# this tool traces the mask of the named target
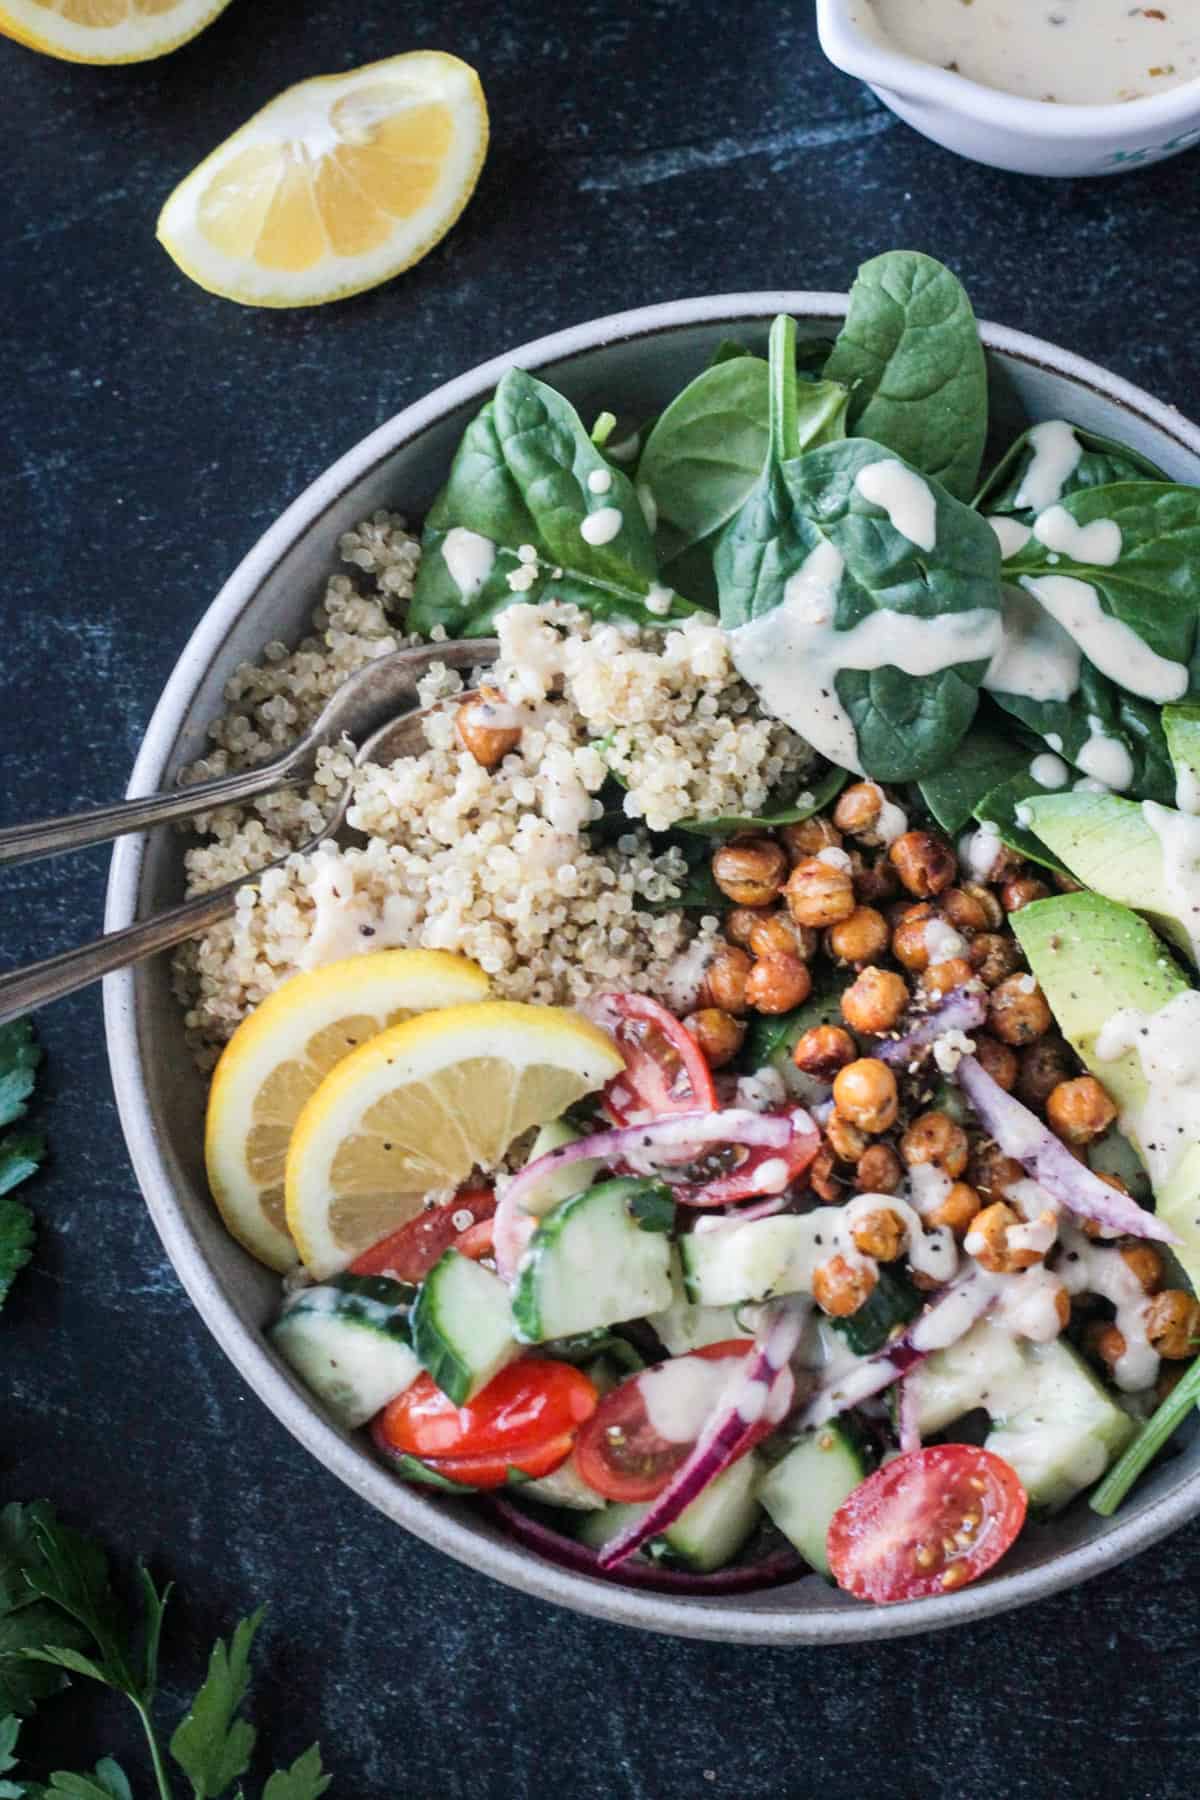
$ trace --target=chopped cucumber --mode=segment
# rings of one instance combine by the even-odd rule
[[[869,1355],[882,1348],[897,1329],[916,1316],[923,1304],[922,1295],[911,1282],[892,1269],[880,1267],[876,1285],[862,1306],[853,1315],[831,1319],[830,1323],[844,1338],[849,1348],[859,1355]]]
[[[385,1277],[341,1275],[324,1284],[299,1290],[269,1333],[272,1344],[339,1423],[350,1429],[361,1425],[412,1384],[420,1372],[420,1363],[410,1343],[410,1306],[414,1292],[411,1286]]]
[[[584,1482],[578,1471],[573,1453],[564,1463],[547,1475],[526,1481],[522,1486],[522,1495],[548,1505],[576,1511],[595,1511],[604,1508],[606,1502],[598,1493]]]
[[[681,1260],[676,1250],[671,1261],[672,1302],[666,1309],[650,1316],[648,1321],[671,1356],[684,1354],[711,1344],[747,1335],[747,1327],[734,1307],[717,1307],[693,1304],[689,1299],[685,1288]]]
[[[643,1230],[630,1212],[630,1202],[646,1189],[644,1181],[628,1178],[607,1181],[565,1200],[541,1222],[521,1262],[511,1292],[513,1335],[522,1343],[539,1343],[660,1312],[671,1303],[670,1238],[662,1232]]]
[[[521,1352],[512,1337],[508,1290],[498,1276],[453,1249],[448,1249],[427,1276],[412,1311],[412,1343],[418,1359],[440,1388],[456,1405],[464,1405],[487,1385],[498,1371]]]
[[[650,1554],[698,1573],[711,1573],[733,1559],[757,1526],[760,1510],[756,1493],[762,1470],[758,1459],[751,1454],[744,1456],[715,1478],[661,1535],[651,1541]],[[576,1533],[580,1540],[594,1549],[600,1549],[628,1525],[644,1517],[650,1503],[636,1505],[613,1503],[583,1519]]]
[[[854,1433],[846,1424],[831,1422],[801,1436],[787,1455],[768,1472],[759,1484],[758,1499],[774,1523],[812,1567],[824,1576],[831,1574],[825,1545],[833,1514],[868,1475],[868,1464]]]
[[[937,1434],[963,1415],[980,1407],[990,1411],[1019,1383],[1024,1371],[1023,1351],[1008,1331],[983,1318],[955,1344],[932,1353],[906,1376],[906,1392],[914,1403],[914,1420],[922,1437]]]
[[[569,1164],[547,1175],[526,1197],[523,1210],[540,1217],[546,1215],[564,1200],[591,1186],[605,1165],[602,1160],[592,1159]],[[579,1140],[584,1134],[564,1118],[544,1124],[538,1131],[531,1147],[526,1166],[555,1150]]]
[[[804,1215],[787,1214],[706,1231],[693,1231],[681,1240],[681,1255],[686,1291],[693,1304],[708,1306],[732,1306],[785,1293],[810,1292],[813,1270],[832,1253],[831,1221],[823,1208]]]

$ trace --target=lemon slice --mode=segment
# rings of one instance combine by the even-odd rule
[[[487,149],[489,119],[479,79],[470,65],[441,52],[412,52],[338,75],[311,79],[280,94],[185,178],[166,202],[158,222],[158,238],[182,270],[204,288],[246,304],[283,307],[325,303],[376,285],[418,261],[453,225],[474,189]]]
[[[96,64],[135,63],[166,54],[194,37],[225,9],[230,0],[0,0],[0,32],[35,50],[69,61]]]
[[[466,958],[440,951],[398,950],[367,954],[334,963],[286,981],[241,1024],[225,1048],[214,1075],[208,1105],[205,1150],[210,1189],[229,1232],[257,1257],[282,1273],[298,1260],[284,1217],[284,1167],[288,1143],[299,1112],[335,1064],[385,1028],[426,1010],[484,999],[489,983],[480,969]]]
[[[476,1166],[494,1169],[516,1136],[558,1117],[582,1095],[602,1085],[625,1066],[620,1054],[606,1034],[574,1013],[562,1009],[497,1001],[445,1009],[388,1030],[350,1055],[327,1076],[298,1119],[288,1152],[286,1180],[287,1222],[304,1263],[319,1279],[343,1269],[357,1254],[417,1214],[426,1192],[461,1184]]]

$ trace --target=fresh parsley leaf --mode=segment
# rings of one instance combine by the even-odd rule
[[[34,1038],[29,1018],[20,1018],[0,1027],[0,1127],[5,1127],[22,1116],[34,1085],[35,1072],[42,1053]]]
[[[0,1715],[32,1713],[38,1702],[61,1691],[66,1684],[61,1667],[40,1666],[29,1658],[49,1644],[68,1646],[85,1642],[83,1631],[40,1597],[36,1583],[48,1573],[39,1533],[53,1522],[53,1512],[44,1502],[25,1506],[11,1504],[0,1510]]]
[[[96,1766],[94,1775],[73,1774],[65,1771],[56,1771],[50,1776],[50,1786],[40,1791],[47,1800],[134,1800],[129,1782],[120,1766],[112,1758],[104,1758]]]
[[[668,1190],[659,1184],[649,1185],[630,1199],[629,1209],[640,1228],[645,1231],[662,1233],[671,1232],[675,1223],[675,1203]]]
[[[189,1712],[171,1739],[170,1751],[191,1782],[196,1800],[217,1800],[247,1770],[257,1734],[253,1726],[236,1716],[249,1686],[249,1654],[264,1613],[261,1609],[238,1623],[230,1644],[218,1638],[211,1654],[207,1678],[195,1698]]]
[[[318,1800],[330,1785],[333,1776],[323,1772],[319,1747],[315,1742],[285,1771],[278,1771],[269,1778],[263,1793],[263,1800]]]
[[[4,1194],[34,1174],[44,1160],[46,1149],[45,1139],[40,1132],[24,1131],[11,1133],[0,1141],[0,1194]]]
[[[43,1658],[107,1684],[138,1702],[149,1699],[127,1649],[128,1628],[123,1610],[111,1587],[107,1555],[99,1545],[51,1518],[39,1520],[35,1532],[45,1563],[28,1571],[27,1578],[39,1594],[79,1623],[89,1635],[100,1653],[95,1660],[68,1649],[64,1654],[56,1637],[51,1639]]]
[[[15,1768],[17,1760],[12,1753],[15,1749],[21,1721],[13,1714],[0,1720],[0,1775]],[[0,1800],[23,1800],[26,1790],[23,1785],[0,1779]]]
[[[10,1199],[0,1199],[0,1305],[4,1303],[16,1274],[30,1261],[35,1234],[33,1214],[23,1203]],[[4,1146],[0,1146],[0,1165],[3,1160]]]

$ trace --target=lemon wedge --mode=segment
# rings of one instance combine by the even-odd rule
[[[337,1064],[307,1103],[292,1134],[286,1169],[286,1220],[303,1262],[320,1280],[346,1267],[357,1254],[417,1214],[428,1191],[460,1185],[475,1167],[495,1169],[510,1144],[525,1131],[556,1118],[584,1094],[599,1087],[625,1067],[619,1051],[601,1030],[566,1009],[496,1001],[445,1009],[387,1030]]]
[[[284,1168],[288,1143],[301,1110],[336,1063],[386,1028],[427,1010],[482,1000],[489,990],[486,975],[467,958],[440,951],[398,950],[372,953],[336,962],[286,981],[243,1021],[225,1048],[214,1075],[208,1104],[205,1151],[210,1189],[227,1228],[256,1257],[281,1273],[296,1264],[297,1253],[286,1227],[284,1211]]]
[[[32,49],[69,61],[94,64],[135,63],[163,55],[193,38],[224,10],[230,0],[0,0],[0,32]]]
[[[210,291],[249,305],[283,307],[323,304],[377,285],[418,261],[454,224],[474,189],[488,145],[488,116],[479,78],[469,64],[441,52],[414,52],[296,85],[274,99],[185,178],[166,202],[158,222],[158,238],[185,274]]]

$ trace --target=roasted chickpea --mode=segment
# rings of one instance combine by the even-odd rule
[[[870,1265],[854,1266],[840,1255],[836,1255],[815,1269],[812,1279],[813,1297],[824,1312],[831,1317],[847,1317],[857,1312],[870,1296],[877,1284],[877,1277]]]
[[[748,946],[755,956],[764,956],[772,952],[782,952],[796,956],[805,962],[811,961],[820,942],[819,935],[812,929],[797,925],[786,910],[776,910],[771,912],[758,914],[754,926],[749,933]]]
[[[809,1185],[822,1201],[828,1203],[840,1202],[843,1197],[843,1182],[837,1172],[837,1160],[831,1148],[823,1144],[809,1168],[808,1177]]]
[[[1090,1218],[1077,1217],[1074,1222],[1077,1229],[1091,1240],[1104,1240],[1111,1239],[1118,1234],[1111,1229]],[[1127,1196],[1131,1193],[1124,1181],[1110,1173],[1094,1170],[1097,1178],[1115,1190]],[[1083,1153],[1068,1144],[1066,1148],[1079,1159],[1083,1161]]]
[[[711,1068],[715,1069],[725,1066],[738,1054],[745,1035],[746,1026],[729,1013],[714,1007],[699,1009],[685,1018],[682,1022],[695,1038]]]
[[[807,820],[782,826],[779,834],[785,849],[793,864],[815,856],[824,848],[842,846],[842,836],[829,819],[817,816]]]
[[[710,860],[713,879],[724,894],[739,907],[752,908],[767,906],[778,897],[788,873],[788,857],[782,846],[766,837],[747,838],[722,845]]]
[[[868,1034],[879,1034],[893,1030],[909,1002],[909,991],[903,979],[896,973],[871,965],[860,971],[853,984],[842,993],[840,1004],[843,1018],[853,1030]]]
[[[1017,1054],[1014,1050],[986,1032],[979,1031],[972,1034],[975,1045],[975,1055],[978,1062],[997,1084],[1007,1092],[1012,1091],[1018,1075],[1019,1061]]]
[[[1200,1348],[1200,1304],[1189,1294],[1181,1290],[1167,1289],[1155,1294],[1148,1300],[1145,1324],[1147,1338],[1159,1356],[1172,1361],[1192,1358]]]
[[[872,832],[881,815],[884,796],[878,784],[870,781],[858,781],[845,788],[837,800],[832,819],[840,830],[852,836],[857,836]]]
[[[797,1041],[792,1052],[792,1060],[796,1067],[805,1073],[822,1080],[831,1081],[838,1071],[856,1058],[858,1048],[848,1032],[839,1027],[823,1025],[807,1029]]]
[[[930,965],[918,978],[918,985],[921,992],[931,998],[942,998],[955,989],[975,980],[975,973],[969,961],[962,957],[952,957]]]
[[[1112,1370],[1125,1353],[1127,1347],[1125,1337],[1114,1323],[1093,1319],[1085,1329],[1083,1339],[1085,1350]]]
[[[1084,1145],[1103,1134],[1116,1119],[1117,1109],[1099,1081],[1089,1074],[1056,1084],[1046,1100],[1046,1120],[1052,1130],[1070,1144]]]
[[[1162,1255],[1149,1244],[1140,1243],[1121,1248],[1117,1253],[1137,1279],[1144,1293],[1152,1296],[1163,1286],[1164,1266]]]
[[[988,929],[991,923],[988,911],[975,894],[963,887],[951,887],[940,896],[939,906],[943,916],[959,932],[972,934]]]
[[[1070,1077],[1072,1069],[1072,1055],[1064,1040],[1056,1034],[1050,1033],[1020,1052],[1016,1093],[1025,1104],[1035,1109],[1042,1109],[1054,1088]]]
[[[927,925],[938,916],[935,908],[928,903],[910,904],[899,911],[892,924],[892,954],[909,972],[920,973],[929,968],[930,952],[926,930]]]
[[[878,905],[893,899],[899,891],[899,881],[894,869],[884,856],[879,856],[872,863],[863,862],[862,868],[855,873],[854,882],[856,894],[863,904]]]
[[[927,831],[913,830],[900,835],[889,848],[889,857],[905,889],[919,899],[941,893],[953,884],[957,870],[957,862],[954,852],[945,840]]]
[[[994,1144],[976,1144],[971,1153],[968,1166],[968,1179],[988,1203],[1008,1196],[1015,1185],[1027,1178],[1023,1166],[1013,1158],[1007,1156]]]
[[[502,722],[511,715],[512,710],[503,693],[494,688],[485,686],[480,688],[474,697],[463,702],[458,708],[455,716],[456,730],[461,743],[479,765],[492,770],[517,746],[521,737],[521,727]]]
[[[826,1121],[825,1132],[828,1143],[840,1161],[856,1164],[868,1147],[868,1137],[860,1128],[845,1118],[835,1110]]]
[[[938,1206],[927,1215],[927,1223],[946,1228],[960,1238],[964,1236],[981,1209],[980,1196],[974,1187],[963,1181],[954,1181]]]
[[[1041,1253],[1034,1249],[1011,1247],[1008,1240],[1009,1230],[1022,1222],[1016,1212],[1003,1201],[997,1201],[982,1209],[971,1223],[965,1242],[965,1248],[985,1269],[995,1273],[1013,1273],[1031,1266],[1041,1260]]]
[[[900,1187],[903,1177],[902,1165],[896,1152],[888,1144],[876,1143],[868,1146],[858,1160],[855,1173],[858,1189],[863,1192],[893,1193]]]
[[[845,1118],[872,1136],[888,1130],[895,1122],[898,1112],[898,1097],[896,1080],[890,1068],[877,1058],[860,1058],[840,1070],[833,1083],[833,1096],[836,1109]]]
[[[1009,977],[992,990],[989,1001],[988,1024],[993,1033],[1003,1041],[1014,1047],[1029,1044],[1049,1031],[1053,1022],[1049,1007],[1034,978],[1028,974]]]
[[[903,1133],[900,1144],[900,1154],[908,1166],[931,1163],[953,1178],[960,1176],[966,1168],[968,1157],[968,1141],[966,1132],[946,1113],[932,1109],[918,1116]]]
[[[746,1011],[749,1003],[746,996],[747,984],[753,961],[744,950],[732,945],[719,945],[708,963],[702,984],[699,1010],[715,1007],[728,1013],[739,1014]]]
[[[832,958],[846,963],[859,964],[876,961],[886,953],[890,936],[887,922],[881,913],[871,907],[859,905],[847,918],[828,928],[825,938],[826,949]]]
[[[802,1004],[811,993],[812,979],[807,965],[795,954],[781,951],[773,951],[756,959],[745,984],[746,1003],[761,1013],[773,1015],[785,1013]]]
[[[1014,913],[1033,901],[1047,897],[1050,891],[1045,883],[1030,876],[1011,877],[1003,883],[1000,890],[1000,898],[1006,913]]]
[[[814,856],[800,861],[793,867],[784,890],[791,917],[800,925],[820,929],[846,919],[854,912],[856,904],[852,876],[849,867],[841,867]]]
[[[981,883],[965,882],[959,889],[950,891],[958,892],[977,907],[983,916],[983,924],[976,929],[998,931],[1004,922],[1004,911],[998,898],[989,887]],[[943,906],[948,898],[947,894],[943,899]]]
[[[967,954],[976,973],[986,986],[993,989],[1020,970],[1022,961],[1021,951],[1014,938],[989,931],[977,935],[970,943]]]
[[[726,914],[724,921],[724,933],[730,941],[739,947],[752,948],[752,938],[754,929],[764,918],[764,914],[756,909],[745,907],[735,907]]]
[[[858,1251],[882,1262],[892,1262],[902,1254],[907,1242],[907,1228],[902,1218],[890,1208],[883,1208],[865,1214],[855,1222],[850,1233]]]

